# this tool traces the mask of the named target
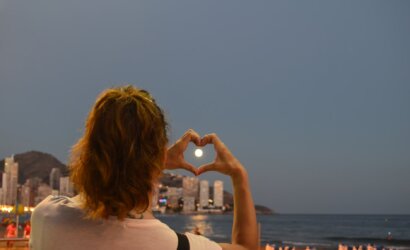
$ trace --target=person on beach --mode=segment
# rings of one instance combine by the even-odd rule
[[[30,249],[35,250],[74,250],[96,249],[103,250],[122,249],[173,250],[177,249],[206,250],[220,249],[229,250],[259,249],[258,244],[256,215],[250,190],[247,171],[216,134],[209,134],[202,137],[191,128],[168,149],[167,125],[163,112],[148,92],[131,86],[106,89],[97,99],[87,119],[84,134],[73,147],[69,164],[71,178],[79,194],[72,198],[61,196],[49,196],[38,205],[33,212],[31,219],[32,230],[30,240]],[[190,233],[181,234],[174,231],[153,216],[151,209],[151,199],[163,170],[185,169],[198,176],[211,170],[230,176],[234,191],[234,207],[232,231],[232,243],[217,243],[204,237]],[[215,160],[198,168],[184,160],[184,153],[190,142],[200,147],[210,144],[215,148]]]
[[[5,238],[16,238],[17,236],[17,230],[16,223],[13,221],[12,220],[8,226],[7,226],[5,234]],[[6,245],[8,246],[6,247],[13,247],[13,242],[11,241],[7,241]]]
[[[26,221],[23,233],[23,238],[28,239],[30,238],[31,226],[29,219],[28,221]]]
[[[17,237],[16,232],[16,223],[13,221],[11,221],[8,226],[7,225],[5,237],[8,238],[15,238]]]

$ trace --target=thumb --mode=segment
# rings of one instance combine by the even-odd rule
[[[186,170],[191,172],[196,176],[198,175],[198,171],[194,166],[187,162],[183,162],[181,167]]]
[[[210,164],[206,164],[201,166],[197,169],[197,174],[199,175],[205,172],[212,171],[216,170],[215,169],[215,164],[213,163],[208,163]]]

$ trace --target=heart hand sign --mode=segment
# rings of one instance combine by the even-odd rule
[[[202,139],[194,130],[190,129],[173,145],[167,150],[165,169],[184,169],[189,171],[196,175],[199,175],[208,171],[216,171],[229,176],[234,177],[238,175],[246,173],[245,169],[241,164],[232,154],[229,150],[216,134],[211,134],[205,135]],[[198,168],[185,160],[184,153],[188,146],[191,142],[200,147],[206,146],[208,144],[213,144],[215,150],[216,156],[214,161],[203,165]]]

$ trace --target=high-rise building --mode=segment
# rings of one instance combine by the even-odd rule
[[[8,181],[9,177],[7,173],[2,173],[2,196],[0,197],[1,199],[1,204],[6,205],[7,203],[7,195],[9,187],[9,183]]]
[[[50,173],[49,180],[49,185],[52,190],[59,190],[60,188],[60,184],[61,170],[58,168],[53,168]]]
[[[186,196],[193,197],[196,199],[198,198],[199,194],[199,181],[197,177],[183,177],[183,194],[184,198]]]
[[[196,206],[196,202],[194,201],[198,200],[199,192],[199,182],[198,178],[194,177],[184,177],[183,180],[183,196],[184,204],[183,211],[186,212],[195,211]]]
[[[214,181],[213,192],[214,190],[213,198],[215,208],[216,207],[221,207],[222,209],[223,203],[223,182],[219,180],[215,180],[217,181]]]
[[[183,212],[191,212],[195,211],[195,199],[194,197],[184,196],[183,201]]]
[[[18,163],[14,161],[14,156],[10,156],[12,157],[6,157],[5,160],[4,172],[2,176],[2,204],[9,205],[15,205],[17,198],[18,173]]]
[[[21,189],[21,198],[20,202],[23,206],[27,207],[32,206],[31,202],[30,202],[32,198],[32,191],[30,186],[25,184],[24,184]]]
[[[200,181],[199,194],[199,204],[200,208],[203,208],[208,206],[209,204],[209,182],[206,180],[202,180]]]
[[[163,194],[167,197],[168,206],[172,209],[175,209],[179,207],[179,201],[183,196],[183,188],[172,187],[168,187],[167,190],[167,192]]]
[[[59,194],[65,196],[71,197],[75,195],[74,190],[74,186],[72,182],[71,181],[68,176],[66,177],[60,177],[60,181],[59,188],[60,186],[59,192],[60,190]]]
[[[34,206],[37,204],[35,200],[38,194],[38,189],[41,183],[43,182],[41,178],[37,177],[33,177],[26,180],[26,184],[30,185],[32,197],[30,197],[30,206]]]

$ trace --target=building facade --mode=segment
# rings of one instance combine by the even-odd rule
[[[199,192],[199,206],[201,209],[209,206],[209,182],[206,180],[202,180],[200,181]]]
[[[14,156],[10,156],[12,157],[6,157],[5,160],[4,172],[2,175],[2,186],[1,190],[2,190],[1,204],[8,205],[15,205],[17,200],[18,177],[18,163],[14,161]]]
[[[183,196],[183,188],[173,187],[168,187],[167,192],[164,194],[167,198],[168,207],[172,209],[176,209],[179,208],[179,201]]]
[[[72,197],[75,195],[74,186],[72,182],[71,181],[68,176],[64,177],[60,177],[60,181],[59,185],[60,189],[59,190],[59,194],[65,196]]]
[[[214,206],[217,208],[222,208],[223,206],[223,182],[219,180],[215,180],[217,181],[214,181],[213,198]]]
[[[52,168],[51,173],[50,171],[49,181],[49,185],[52,190],[57,190],[57,192],[60,188],[60,177],[62,176],[61,171],[59,168]]]
[[[183,180],[183,199],[184,203],[183,211],[186,212],[191,212],[196,210],[196,201],[198,200],[199,196],[199,182],[198,178],[194,177],[184,177]]]

